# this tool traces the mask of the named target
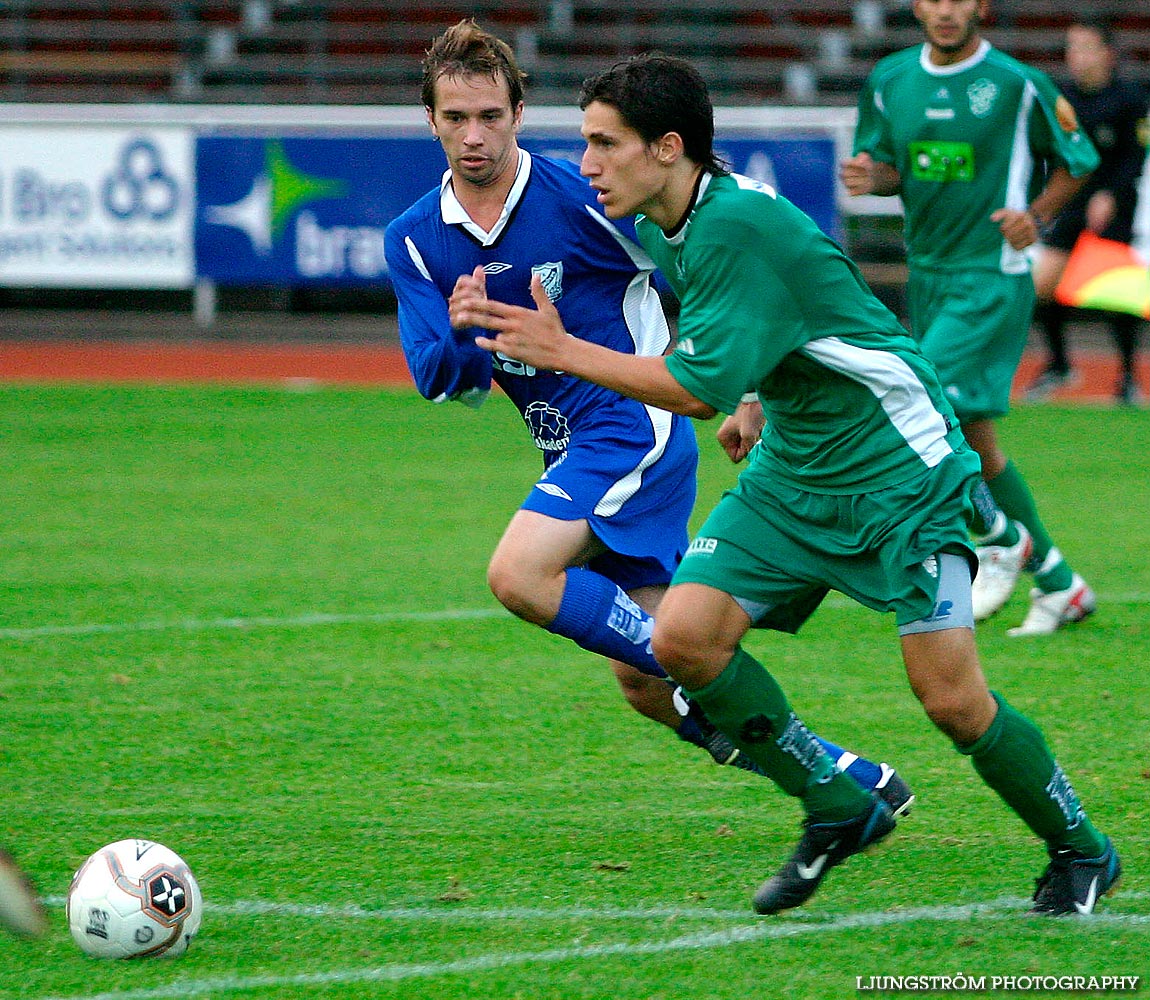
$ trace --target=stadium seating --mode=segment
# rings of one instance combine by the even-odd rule
[[[280,103],[411,104],[419,78],[419,62],[430,37],[463,16],[472,16],[512,41],[531,79],[535,103],[569,103],[583,77],[613,60],[651,47],[689,57],[701,67],[719,104],[849,104],[875,58],[920,39],[907,0],[502,0],[474,0],[465,4],[436,0],[8,0],[0,5],[0,96],[6,101]],[[1065,0],[997,0],[988,34],[1003,50],[1050,69],[1059,67],[1065,25],[1081,5]],[[1091,8],[1114,18],[1129,74],[1150,82],[1150,7],[1145,0],[1098,0]]]

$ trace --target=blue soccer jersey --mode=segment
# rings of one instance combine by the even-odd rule
[[[666,582],[687,544],[687,518],[695,497],[696,443],[690,421],[565,374],[539,370],[475,346],[476,329],[457,331],[450,327],[447,301],[459,277],[483,266],[489,297],[534,309],[530,291],[531,275],[538,273],[568,332],[620,352],[651,356],[665,353],[671,336],[651,277],[655,267],[628,225],[607,220],[575,164],[520,152],[518,172],[498,222],[488,233],[471,221],[455,197],[448,171],[440,184],[387,227],[386,257],[397,299],[401,344],[417,387],[425,397],[436,401],[481,399],[494,381],[516,405],[544,458],[545,471],[523,506],[563,520],[586,519],[611,551],[631,558],[631,569],[608,572],[623,588]]]

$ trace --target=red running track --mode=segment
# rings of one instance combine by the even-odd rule
[[[0,382],[81,382],[216,383],[376,385],[411,385],[409,371],[397,346],[345,344],[335,345],[296,344],[125,342],[105,341],[0,341]],[[1117,369],[1115,356],[1104,351],[1075,351],[1075,363],[1081,379],[1074,386],[1059,390],[1052,399],[1107,402],[1113,398]],[[1028,352],[1024,357],[1015,382],[1016,391],[1028,385],[1042,366],[1040,355]],[[1139,373],[1144,392],[1149,380],[1145,363]]]
[[[174,344],[162,342],[0,342],[0,382],[121,382],[176,383],[199,382],[347,384],[351,385],[412,384],[409,373],[399,348],[368,345],[322,345],[227,343]]]

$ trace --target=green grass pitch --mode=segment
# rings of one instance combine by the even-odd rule
[[[1067,633],[1023,642],[1005,636],[1025,611],[1024,587],[979,637],[991,684],[1041,723],[1096,821],[1116,839],[1128,871],[1122,889],[1091,921],[1032,919],[1024,910],[1044,853],[926,721],[902,679],[892,622],[832,597],[798,638],[755,634],[748,644],[775,672],[816,731],[901,768],[920,801],[883,850],[836,869],[807,908],[773,919],[752,917],[749,896],[797,840],[797,806],[762,780],[721,767],[628,710],[601,660],[504,614],[485,589],[485,559],[538,471],[538,458],[505,399],[477,411],[429,405],[407,390],[0,386],[2,603],[0,607],[0,841],[22,860],[50,905],[51,934],[36,943],[0,936],[0,999],[17,1000],[495,998],[644,1000],[861,997],[871,976],[1057,977],[1150,974],[1150,758],[1146,724],[1150,693],[1150,423],[1145,412],[1022,406],[1001,426],[1005,444],[1029,477],[1058,543],[1099,592],[1099,614]],[[173,962],[102,963],[82,956],[67,934],[62,904],[72,871],[97,846],[138,835],[177,849],[197,873],[207,901],[202,929],[189,954]],[[699,506],[703,513],[736,473],[713,443],[714,424],[698,426],[704,455]]]

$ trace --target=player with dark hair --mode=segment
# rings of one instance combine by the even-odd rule
[[[672,354],[641,356],[573,335],[536,276],[529,307],[472,293],[452,299],[451,317],[456,329],[486,328],[476,343],[540,370],[562,371],[653,406],[702,419],[727,413],[719,438],[733,455],[763,430],[735,487],[724,495],[695,536],[659,607],[651,643],[658,660],[727,736],[805,809],[805,831],[792,857],[754,896],[757,912],[774,913],[806,902],[829,869],[887,836],[896,825],[884,801],[845,779],[799,718],[776,680],[741,644],[750,627],[796,632],[832,588],[875,610],[894,613],[909,684],[933,722],[1049,849],[1049,860],[1034,897],[1035,912],[1086,914],[1117,882],[1121,868],[1114,848],[1091,822],[1036,725],[987,688],[975,644],[970,582],[974,559],[967,530],[980,460],[965,440],[934,369],[898,321],[872,294],[855,265],[808,217],[764,184],[710,167],[708,125],[680,109],[708,104],[706,85],[689,64],[664,56],[638,56],[586,81],[580,97],[586,147],[581,167],[611,220],[638,214],[637,237],[680,297],[679,340]]]
[[[995,50],[979,31],[989,6],[985,0],[914,0],[913,9],[925,32],[926,43],[888,55],[876,65],[859,96],[854,156],[842,164],[842,181],[850,194],[902,195],[909,270],[908,303],[912,333],[937,370],[967,438],[980,456],[985,487],[976,494],[975,530],[980,566],[974,585],[975,619],[987,618],[1005,605],[1023,568],[1035,573],[1030,607],[1022,623],[1007,634],[1018,636],[1049,634],[1094,612],[1095,594],[1057,548],[1040,515],[1028,483],[999,443],[995,421],[1007,413],[1012,381],[1028,337],[1035,297],[1026,250],[1095,168],[1099,157],[1077,123],[1072,108],[1045,75]]]
[[[1045,368],[1027,390],[1028,399],[1041,399],[1074,378],[1064,330],[1071,310],[1054,300],[1054,293],[1078,236],[1088,230],[1108,240],[1129,244],[1132,240],[1138,181],[1146,155],[1144,132],[1147,126],[1147,92],[1117,74],[1118,54],[1109,22],[1091,15],[1078,17],[1066,29],[1065,62],[1070,75],[1061,90],[1074,108],[1081,127],[1100,153],[1099,167],[1041,235],[1033,274],[1039,303],[1035,315],[1050,353]],[[1136,355],[1140,318],[1131,313],[1105,312],[1105,320],[1118,351],[1120,365],[1114,398],[1121,404],[1135,404],[1141,399],[1136,377]]]
[[[608,658],[626,699],[636,710],[710,752],[716,762],[757,770],[688,700],[675,693],[650,650],[652,615],[688,543],[687,524],[695,496],[697,445],[691,421],[566,375],[541,370],[481,349],[451,327],[448,303],[458,295],[495,295],[528,304],[531,275],[536,275],[575,335],[636,356],[661,356],[670,345],[670,332],[651,278],[655,265],[634,239],[633,226],[608,220],[574,163],[529,154],[515,141],[522,115],[522,75],[507,44],[465,19],[435,39],[424,63],[423,97],[431,128],[449,161],[442,182],[388,227],[385,252],[397,298],[401,342],[417,386],[426,398],[480,403],[494,380],[518,408],[544,460],[544,471],[505,530],[489,563],[488,582],[497,599],[514,614]],[[914,796],[893,769],[825,744],[844,770],[868,789],[877,787],[897,811],[908,808]]]

